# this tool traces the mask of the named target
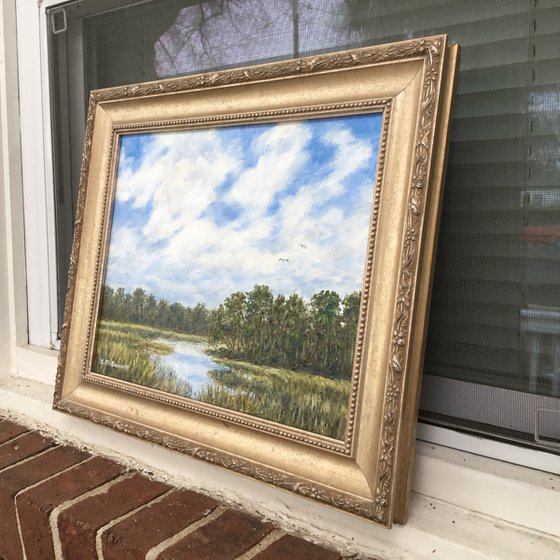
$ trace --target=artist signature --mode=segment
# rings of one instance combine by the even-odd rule
[[[119,364],[113,361],[114,360],[105,359],[101,359],[100,362],[101,366],[105,367],[108,366],[117,369],[125,370],[129,370],[130,366],[129,364]]]

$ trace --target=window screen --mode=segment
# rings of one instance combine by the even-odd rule
[[[376,0],[324,0],[318,3],[301,0],[214,0],[207,2],[160,0],[133,3],[114,0],[82,1],[65,5],[67,31],[50,35],[51,75],[61,294],[64,290],[87,95],[91,89],[447,32],[462,49],[428,337],[421,416],[427,422],[473,431],[560,453],[560,58],[560,3],[556,0]]]

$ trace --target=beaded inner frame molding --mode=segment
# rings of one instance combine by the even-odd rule
[[[405,522],[413,457],[416,420],[451,107],[458,48],[446,46],[446,36],[438,36],[251,67],[93,91],[90,98],[77,215],[54,401],[54,408],[136,436],[369,519],[384,526]],[[370,216],[362,277],[356,280],[360,295],[346,418],[342,436],[282,423],[139,382],[132,382],[100,370],[96,355],[103,309],[103,292],[111,248],[121,140],[127,135],[206,130],[301,121],[379,114],[376,162],[367,211]],[[124,369],[129,367],[107,359],[102,364]]]

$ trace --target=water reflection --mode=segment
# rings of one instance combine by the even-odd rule
[[[362,36],[360,27],[351,25],[353,19],[360,20],[346,3],[338,0],[323,0],[319,2],[303,2],[299,0],[280,0],[265,2],[261,0],[226,1],[216,0],[186,7],[180,10],[175,21],[167,31],[161,35],[154,45],[156,75],[162,78],[214,68],[220,68],[273,58],[284,58],[326,49],[330,50],[359,41]]]
[[[212,380],[207,375],[208,371],[213,370],[226,370],[226,367],[216,362],[208,355],[205,352],[207,345],[201,342],[181,341],[165,339],[158,339],[158,341],[172,347],[174,351],[172,354],[164,355],[157,358],[160,365],[169,367],[182,379],[188,380],[191,384],[193,389],[193,398],[197,398],[202,387],[212,384]]]

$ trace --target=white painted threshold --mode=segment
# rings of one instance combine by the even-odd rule
[[[408,522],[388,530],[346,513],[326,507],[296,495],[95,424],[51,410],[53,386],[25,378],[13,377],[0,383],[0,410],[23,423],[51,434],[56,438],[114,458],[175,485],[196,489],[269,519],[289,531],[297,531],[320,544],[333,546],[348,554],[361,553],[389,560],[425,560],[430,559],[461,560],[548,558],[560,557],[560,525],[557,520],[560,509],[560,476],[424,442],[417,442],[413,483]]]

